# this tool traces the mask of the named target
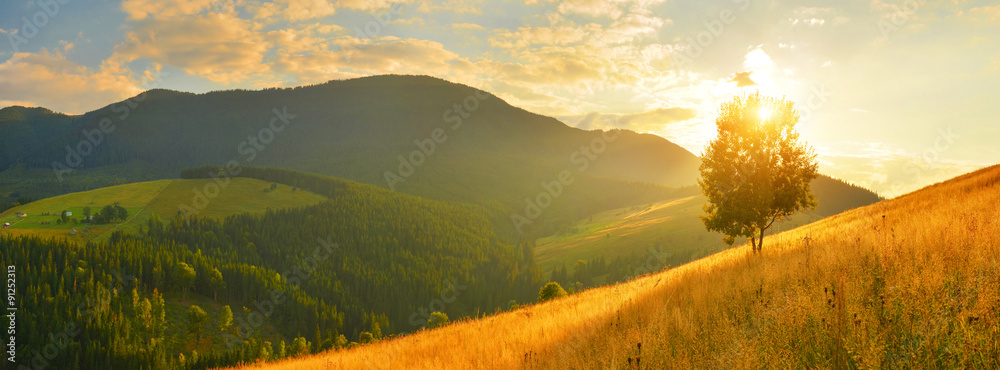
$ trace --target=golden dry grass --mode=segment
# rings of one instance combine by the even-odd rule
[[[895,199],[851,211],[767,238],[763,253],[753,257],[745,245],[666,271],[616,286],[593,289],[555,301],[348,350],[335,351],[264,366],[271,369],[389,369],[504,369],[591,368],[595,369],[726,368],[953,368],[998,368],[1000,348],[1000,166],[995,166]]]

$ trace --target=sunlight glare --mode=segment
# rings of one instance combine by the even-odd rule
[[[771,111],[769,108],[763,107],[759,109],[758,114],[763,122],[769,119],[771,115]]]

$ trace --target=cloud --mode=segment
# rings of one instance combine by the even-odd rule
[[[303,25],[296,28],[288,28],[270,31],[265,34],[265,38],[271,45],[275,45],[279,53],[293,54],[307,52],[315,52],[323,50],[327,50],[330,43],[329,37],[334,35],[338,32],[345,30],[344,28],[336,25],[332,25],[316,23],[315,24]]]
[[[265,20],[276,20],[280,19],[295,22],[325,17],[336,13],[336,8],[333,3],[327,0],[274,0],[273,2],[259,3],[248,6],[248,10],[254,14],[254,19]]]
[[[128,19],[133,20],[142,20],[148,17],[170,17],[197,14],[209,8],[217,0],[125,0],[121,5],[123,11],[128,15]]]
[[[987,6],[975,7],[969,10],[968,14],[968,18],[976,22],[995,26],[1000,25],[1000,5],[995,5],[991,6]]]
[[[426,25],[426,21],[422,18],[418,17],[413,17],[409,18],[404,18],[406,19],[401,18],[390,21],[391,24],[397,24],[411,26],[418,26],[422,27]]]
[[[986,164],[967,161],[950,160],[911,153],[880,143],[845,143],[837,151],[826,148],[819,148],[820,171],[825,174],[849,180],[854,183],[874,191],[886,197],[896,197],[919,189],[930,184],[950,179],[986,166]]]
[[[568,84],[582,82],[588,80],[600,80],[607,76],[601,71],[606,68],[607,61],[594,58],[582,58],[575,48],[561,51],[553,50],[531,55],[531,59],[522,63],[511,62],[507,63],[498,63],[496,66],[497,78],[536,84]]]
[[[736,82],[738,87],[754,86],[758,84],[750,78],[751,71],[747,71],[743,72],[737,72],[733,78],[730,82]]]
[[[457,14],[470,14],[481,15],[484,7],[481,0],[449,0],[445,1],[431,0],[421,0],[416,10],[422,13],[433,14],[440,14],[444,13]],[[359,1],[366,1],[364,0],[356,0]]]
[[[825,16],[828,16],[835,12],[832,8],[809,7],[800,7],[792,10],[792,16],[789,20],[792,26],[801,25],[812,27],[822,26],[827,23]]]
[[[579,45],[602,47],[613,45],[632,44],[655,36],[664,25],[671,23],[670,20],[642,14],[628,14],[615,20],[606,26],[596,23],[579,24],[565,19],[557,15],[552,18],[555,24],[547,26],[523,26],[514,31],[503,29],[496,30],[489,41],[491,46],[506,49],[522,49],[535,46]]]
[[[747,77],[749,77],[749,73],[753,73],[755,77],[753,81],[756,85],[758,84],[764,87],[770,87],[774,85],[777,69],[775,64],[771,57],[763,50],[760,45],[750,49],[744,57],[743,66],[745,73],[748,73]],[[736,77],[739,78],[738,74]]]
[[[359,39],[346,35],[333,41],[337,49],[321,48],[305,53],[279,53],[274,64],[275,71],[293,76],[296,84],[324,82],[331,79],[352,77],[377,74],[424,74],[438,76],[453,76],[471,68],[471,63],[457,54],[444,48],[441,43],[418,39],[401,39],[393,37],[383,37],[375,39]]]
[[[221,84],[231,84],[243,82],[252,82],[254,76],[268,72],[268,66],[263,62],[270,45],[259,31],[260,25],[248,20],[241,19],[229,14],[214,13],[180,18],[150,19],[139,23],[125,36],[125,42],[115,47],[115,52],[113,57],[127,63],[139,59],[144,59],[178,68],[192,75],[199,76]]]
[[[470,30],[481,31],[486,29],[482,26],[477,24],[469,23],[455,23],[451,25],[452,28],[458,30]]]
[[[97,70],[92,70],[68,59],[60,50],[50,51],[43,48],[37,53],[16,53],[9,59],[0,65],[0,106],[17,105],[36,105],[71,114],[78,114],[99,108],[112,102],[136,95],[142,91],[136,80],[106,64]]]
[[[498,30],[495,34],[489,41],[490,45],[494,47],[510,49],[521,49],[536,45],[567,45],[581,42],[587,36],[600,27],[599,25],[594,24],[584,27],[569,26],[553,27],[519,27],[517,31],[503,30]]]
[[[804,19],[792,19],[791,22],[792,25],[802,25],[810,27],[816,27],[824,25],[827,21],[825,19],[815,18],[806,18]]]
[[[394,6],[399,6],[399,5],[411,2],[407,0],[339,0],[336,7],[369,12],[373,12],[390,9]]]
[[[685,121],[696,117],[697,113],[693,108],[661,108],[643,112],[627,114],[602,114],[595,111],[584,115],[564,117],[560,118],[576,127],[587,130],[596,129],[622,128],[640,132],[652,132],[661,130],[670,123]]]
[[[559,4],[558,11],[564,14],[576,14],[585,15],[597,18],[607,17],[613,19],[617,19],[623,15],[622,6],[626,2],[622,1],[596,0],[568,0]]]
[[[697,112],[692,109],[682,108],[662,108],[654,110],[640,113],[622,115],[620,119],[620,124],[624,127],[634,128],[643,131],[659,130],[665,125],[673,122],[684,121],[695,117]]]

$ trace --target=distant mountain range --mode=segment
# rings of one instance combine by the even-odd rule
[[[664,199],[677,194],[694,194],[700,159],[683,148],[658,136],[624,130],[588,131],[570,127],[554,118],[538,115],[510,105],[490,93],[431,77],[390,75],[335,81],[313,86],[255,91],[237,90],[197,94],[153,89],[140,95],[79,116],[69,116],[41,108],[8,107],[0,110],[0,179],[0,198],[30,194],[39,197],[124,182],[178,177],[181,168],[232,164],[288,168],[345,178],[435,199],[501,203],[536,226],[534,212],[543,223],[576,219],[601,210]],[[816,189],[819,198],[848,200],[851,208],[879,200],[877,194],[826,177]],[[841,212],[840,202],[828,214]]]

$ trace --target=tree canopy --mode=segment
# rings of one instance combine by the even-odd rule
[[[811,148],[798,141],[799,134],[793,129],[800,117],[791,101],[766,97],[757,92],[736,97],[722,105],[716,121],[718,136],[708,144],[702,157],[699,184],[708,201],[705,207],[706,214],[700,217],[708,230],[723,232],[725,243],[732,245],[738,237],[749,237],[755,254],[762,249],[764,232],[775,223],[801,210],[815,208],[816,202],[810,190],[810,182],[818,176],[815,155]]]

